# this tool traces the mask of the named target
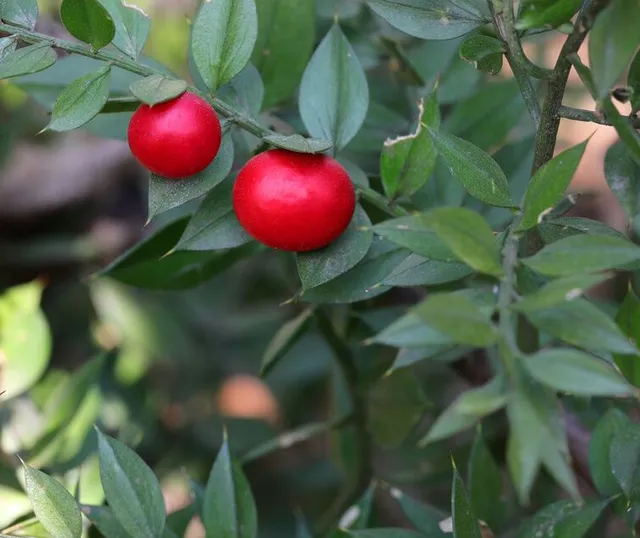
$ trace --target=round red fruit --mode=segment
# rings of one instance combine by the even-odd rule
[[[128,128],[128,141],[132,153],[141,164],[154,173],[167,178],[176,179],[188,177],[204,170],[213,160],[219,151],[222,135],[220,122],[215,111],[204,99],[188,92],[175,99],[152,106],[143,104],[134,113]]]
[[[324,155],[311,155],[276,149],[264,152],[251,159],[238,174],[233,191],[233,205],[237,218],[246,231],[259,241],[275,249],[298,252],[315,250],[326,246],[337,238],[345,231],[354,213],[356,201],[354,188],[346,171],[336,160]]]

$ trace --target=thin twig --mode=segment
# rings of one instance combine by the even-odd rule
[[[603,116],[594,111],[585,110],[562,105],[559,109],[558,114],[559,117],[576,121],[593,123],[606,126],[612,126],[612,124]],[[633,127],[640,130],[640,118],[636,117],[630,117],[630,121]]]

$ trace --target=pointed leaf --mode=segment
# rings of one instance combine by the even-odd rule
[[[312,138],[306,138],[298,134],[292,135],[281,135],[275,134],[264,137],[263,141],[268,144],[284,149],[301,153],[323,153],[333,147],[332,142],[328,140]]]
[[[172,79],[162,75],[153,75],[133,83],[130,88],[133,95],[143,102],[151,106],[157,104],[172,100],[183,94],[187,88],[187,83],[182,80]]]
[[[408,313],[395,321],[379,333],[369,341],[395,347],[412,347],[437,346],[448,345],[452,343],[451,338],[439,331],[429,325],[415,313]]]
[[[629,501],[636,502],[640,499],[640,427],[633,425],[630,427],[619,430],[613,438],[609,453],[611,469],[614,476],[618,482],[626,497]]]
[[[616,322],[620,328],[629,338],[633,342],[640,342],[640,300],[633,289],[630,289],[625,297],[616,317]],[[637,356],[631,355],[616,354],[613,359],[627,380],[636,387],[640,386],[640,363]]]
[[[481,428],[478,427],[469,459],[468,470],[468,483],[470,500],[479,519],[487,523],[490,528],[497,529],[502,521],[504,509],[502,498],[502,481],[501,470],[489,450],[484,441]]]
[[[134,5],[127,5],[124,0],[100,0],[103,5],[107,10],[115,25],[116,29],[116,34],[113,40],[113,44],[124,53],[136,60],[144,47],[151,25],[151,21],[147,15],[138,7]]]
[[[80,510],[74,498],[64,486],[54,479],[42,472],[25,464],[25,488],[35,514],[39,521],[51,535],[57,538],[80,538],[82,534],[82,518]]]
[[[393,487],[389,490],[390,495],[397,501],[404,514],[415,527],[424,535],[430,538],[447,538],[446,534],[442,532],[439,526],[439,522],[444,519],[445,514],[439,510],[416,500],[406,494],[397,488]]]
[[[637,161],[623,142],[617,142],[608,149],[605,159],[605,176],[610,189],[617,198],[625,212],[628,219],[633,219],[640,211],[640,163]],[[640,94],[640,86],[638,91]]]
[[[489,205],[508,208],[516,206],[510,197],[507,179],[503,172],[495,161],[486,153],[476,146],[460,138],[430,129],[428,130],[440,155],[447,164],[453,176],[462,184],[469,194]]]
[[[109,77],[111,70],[111,66],[105,66],[95,72],[75,80],[60,93],[53,108],[50,122],[46,129],[58,132],[69,131],[80,127],[92,120],[102,109],[109,96]]]
[[[376,234],[398,245],[409,249],[419,255],[432,259],[449,262],[457,261],[455,254],[436,233],[430,223],[426,223],[423,215],[413,215],[415,216],[402,217],[385,221],[375,225],[373,229]]]
[[[460,263],[443,262],[438,260],[431,260],[418,255],[412,254],[393,271],[384,281],[384,285],[395,286],[406,286],[410,287],[417,286],[433,286],[447,283],[459,280],[472,274],[472,269],[465,265]]]
[[[203,501],[203,521],[208,537],[223,538],[256,538],[257,532],[257,513],[250,487],[240,467],[232,461],[227,441],[225,440],[213,465],[206,488]]]
[[[83,505],[81,509],[87,518],[100,532],[106,538],[133,538],[118,521],[109,507],[103,506],[97,506]]]
[[[364,121],[369,104],[369,91],[364,71],[356,54],[338,25],[334,24],[314,53],[304,73],[300,87],[299,104],[301,118],[310,135],[317,138],[331,140],[336,152],[344,148],[358,132]]]
[[[454,538],[482,538],[480,527],[476,516],[469,500],[466,489],[456,467],[454,461],[454,471],[451,502],[452,506],[453,534]]]
[[[37,0],[0,0],[0,19],[28,29],[34,30],[38,16],[38,5]]]
[[[485,24],[490,18],[487,13],[485,4],[478,0],[464,0],[460,2],[450,2],[446,0],[431,0],[427,3],[422,0],[366,0],[369,7],[393,26],[406,33],[415,37],[432,40],[444,39],[452,39],[464,35]]]
[[[518,534],[518,538],[582,538],[593,524],[609,501],[601,501],[585,505],[571,500],[563,500],[547,506],[534,515],[532,519],[523,525]]]
[[[254,118],[258,116],[262,108],[264,97],[264,86],[260,74],[253,64],[248,63],[239,74],[218,90],[217,96],[233,106],[235,108]]]
[[[75,37],[81,41],[89,44],[94,50],[98,50],[109,44],[115,38],[115,26],[113,21],[107,10],[96,0],[63,0],[60,7],[60,17],[66,29]]]
[[[489,56],[497,54],[501,55],[505,50],[504,44],[498,39],[486,35],[478,34],[466,38],[460,47],[459,52],[461,58],[469,62],[477,62]]]
[[[137,454],[121,442],[107,436],[97,430],[98,438],[100,465],[100,475],[107,502],[119,523],[135,536],[147,538],[156,538],[161,535],[164,528],[166,519],[164,499],[158,482],[153,472]]]
[[[586,148],[588,140],[559,154],[540,168],[531,180],[525,195],[522,220],[517,229],[525,230],[536,226],[543,215],[561,200],[575,173]]]
[[[627,85],[631,88],[632,92],[631,98],[632,112],[634,113],[640,110],[640,49],[636,54],[629,69],[627,80]]]
[[[610,449],[614,438],[622,431],[633,428],[633,424],[622,411],[612,408],[605,415],[601,417],[592,433],[589,444],[589,451],[588,456],[590,473],[598,492],[605,497],[614,496],[621,491],[620,486],[613,473],[610,463]]]
[[[55,63],[57,57],[50,44],[43,42],[41,43],[29,46],[10,52],[3,57],[0,63],[0,80],[6,79],[19,76],[37,73],[46,69]]]
[[[307,308],[301,312],[298,316],[284,324],[276,333],[268,345],[262,358],[260,374],[264,378],[271,370],[288,352],[304,333],[308,326],[313,312],[313,308]]]
[[[193,26],[192,35],[192,50],[194,61],[203,80],[207,87],[214,91],[240,73],[250,59],[253,48],[257,37],[258,25],[256,8],[253,0],[206,0],[201,6]]]

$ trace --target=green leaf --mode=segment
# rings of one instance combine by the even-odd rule
[[[338,25],[334,24],[314,53],[305,70],[300,87],[299,102],[300,115],[307,130],[311,136],[322,139],[330,140],[337,152],[346,146],[358,132],[365,119],[369,104],[369,90],[364,71],[356,54]]]
[[[194,61],[201,76],[207,87],[214,91],[240,73],[250,59],[257,38],[258,24],[256,8],[253,0],[218,0],[203,2],[196,18],[192,32],[192,50]]]
[[[608,500],[585,504],[570,500],[563,500],[547,506],[535,514],[531,520],[524,524],[518,534],[518,538],[582,538],[593,524],[607,504]]]
[[[486,11],[486,6],[479,0],[465,0],[453,3],[447,0],[430,0],[428,4],[421,0],[366,0],[369,7],[393,26],[406,33],[415,37],[432,40],[451,39],[464,35],[485,24],[490,18]]]
[[[477,62],[495,54],[502,55],[505,51],[504,44],[499,39],[481,34],[466,37],[461,46],[459,52],[461,58],[469,62]]]
[[[426,258],[449,262],[454,262],[458,260],[452,251],[436,233],[430,224],[425,223],[424,215],[413,215],[415,216],[402,217],[385,221],[374,226],[373,230],[375,234],[380,236],[398,245],[406,248]]]
[[[568,343],[588,350],[635,355],[639,354],[636,348],[609,317],[594,305],[585,300],[580,299],[563,303],[548,309],[526,312],[524,313],[532,323],[541,330],[555,337]]]
[[[187,83],[182,80],[173,79],[169,78],[164,75],[153,75],[133,83],[130,88],[132,94],[141,101],[151,106],[157,104],[172,100],[183,94],[187,88]]]
[[[465,208],[441,207],[430,211],[423,216],[422,222],[432,228],[444,243],[448,245],[457,257],[471,267],[480,272],[498,276],[502,275],[499,250],[491,229],[485,220],[477,213]]]
[[[83,126],[96,116],[104,106],[109,96],[109,79],[111,67],[105,66],[95,72],[77,79],[64,89],[59,95],[52,111],[51,120],[46,129],[57,132],[69,131]]]
[[[293,319],[285,323],[276,333],[271,340],[266,349],[262,358],[260,374],[264,378],[287,353],[291,348],[300,338],[309,326],[313,312],[313,308],[307,308]]]
[[[415,133],[386,141],[383,148],[380,167],[384,189],[387,196],[392,199],[401,196],[411,196],[423,186],[429,179],[434,169],[437,155],[434,143],[425,128],[427,126],[438,128],[440,121],[440,112],[435,91],[428,96],[427,101],[421,100],[418,106],[419,112],[417,129]]]
[[[470,428],[478,423],[482,418],[499,410],[505,406],[507,399],[503,379],[496,377],[492,381],[481,387],[464,392],[436,419],[426,436],[419,441],[419,446],[423,446],[449,437],[455,434]]]
[[[637,31],[636,23],[640,18],[640,4],[635,0],[612,0],[597,17],[590,33],[589,44],[589,56],[592,73],[597,90],[597,98],[601,99],[607,96],[609,92],[616,83],[631,60],[640,43],[640,35]],[[616,31],[612,32],[613,27]]]
[[[8,36],[10,37],[0,38],[0,61],[8,54],[12,52],[16,49],[17,42],[17,38],[14,36]]]
[[[616,317],[616,323],[632,342],[640,342],[640,301],[633,289],[630,289],[622,303]],[[615,354],[614,359],[615,363],[620,369],[625,378],[636,387],[640,386],[640,362],[636,355]]]
[[[15,397],[31,387],[42,375],[47,367],[51,350],[51,333],[47,320],[39,306],[43,285],[37,281],[9,289],[0,296],[0,356],[2,356],[2,400]]]
[[[127,5],[121,0],[100,0],[102,4],[106,9],[111,17],[115,25],[116,33],[112,43],[124,53],[136,60],[144,47],[151,25],[151,21],[147,15],[138,7],[131,5]]]
[[[248,63],[241,72],[219,90],[217,96],[233,106],[238,110],[242,111],[248,115],[254,117],[258,116],[263,104],[265,88],[259,73],[253,64]]]
[[[631,219],[640,212],[640,165],[635,159],[623,142],[618,142],[609,148],[606,154],[604,166],[605,168],[605,176],[610,189],[617,198],[625,212],[628,219]]]
[[[462,184],[469,194],[489,205],[511,208],[516,206],[510,196],[506,177],[498,165],[489,155],[473,144],[457,137],[429,129],[430,134],[440,155],[446,162],[452,174]]]
[[[463,264],[457,263],[444,262],[436,260],[431,260],[415,254],[411,254],[384,280],[384,284],[390,286],[408,287],[419,286],[433,286],[456,281],[466,277],[472,274],[472,270],[467,266]]]
[[[422,535],[414,531],[395,528],[381,528],[377,529],[371,529],[355,531],[349,533],[344,536],[344,538],[352,537],[359,538],[423,538]],[[338,536],[333,538],[343,538]]]
[[[624,413],[616,408],[611,408],[606,414],[601,417],[593,431],[590,439],[588,456],[590,473],[597,490],[603,497],[610,497],[619,494],[621,489],[612,471],[609,461],[613,438],[620,432],[633,428],[633,424]]]
[[[451,501],[452,505],[453,538],[482,538],[480,527],[473,508],[469,500],[465,486],[455,464],[452,459],[454,469]]]
[[[417,347],[450,345],[452,342],[451,338],[427,324],[419,316],[414,313],[408,313],[395,321],[371,339],[371,343],[377,343],[395,347]]]
[[[256,44],[253,51],[252,60],[260,73],[265,85],[265,106],[268,108],[290,97],[299,84],[306,65],[311,55],[315,41],[315,11],[314,0],[263,0],[256,3],[258,15],[258,32]]]
[[[468,482],[470,500],[479,519],[487,523],[490,528],[497,529],[501,523],[504,510],[501,494],[502,490],[502,481],[501,470],[486,445],[480,427],[478,427],[469,458],[468,467]]]
[[[497,339],[497,333],[488,316],[466,296],[442,293],[433,295],[413,309],[414,313],[438,330],[447,335],[455,342],[481,347],[490,346]]]
[[[627,85],[631,88],[633,92],[631,96],[632,114],[640,110],[640,51],[638,51],[633,60],[630,67],[627,78]]]
[[[203,195],[224,180],[231,170],[234,156],[234,145],[229,135],[223,137],[220,149],[215,159],[205,170],[187,179],[174,180],[165,178],[152,174],[149,183],[149,218],[161,213],[167,211]]]
[[[439,528],[439,522],[445,518],[445,513],[421,502],[417,501],[397,488],[393,487],[389,491],[390,495],[397,501],[404,514],[415,527],[424,535],[430,538],[447,538],[447,535]]]
[[[362,187],[369,187],[369,179],[366,173],[357,165],[351,161],[343,157],[338,157],[337,160],[345,169],[354,185]]]
[[[522,260],[527,266],[543,274],[554,276],[572,275],[578,273],[590,273],[619,267],[632,262],[640,261],[640,248],[624,238],[587,234],[568,237],[555,242],[545,247],[535,255]]]
[[[382,294],[389,290],[390,286],[385,286],[381,283],[408,254],[405,250],[395,248],[389,243],[378,240],[374,240],[369,252],[357,265],[348,271],[324,284],[304,291],[301,299],[314,303],[351,303],[372,298]]]
[[[523,363],[529,374],[541,383],[555,390],[579,395],[592,396],[626,396],[633,395],[635,391],[616,370],[602,360],[577,350],[556,348],[557,349],[544,350],[526,358]]]
[[[207,535],[216,538],[255,538],[257,534],[257,513],[250,487],[240,467],[232,461],[227,441],[225,440],[212,467],[204,495],[202,516]]]
[[[418,380],[411,371],[404,369],[385,376],[379,380],[370,388],[367,400],[371,432],[376,443],[385,448],[391,448],[396,447],[402,443],[420,420],[427,406],[427,401]]]
[[[347,272],[362,260],[370,249],[373,239],[373,233],[370,229],[371,223],[365,212],[358,204],[351,222],[345,232],[335,241],[326,247],[318,250],[305,253],[298,253],[296,256],[298,271],[304,291],[321,285]]]
[[[25,489],[30,500],[35,514],[39,521],[49,533],[57,538],[80,538],[82,534],[82,516],[79,508],[74,498],[62,484],[44,473],[25,464],[24,468],[25,476]]]
[[[622,142],[633,156],[638,164],[640,164],[640,136],[627,117],[623,116],[618,110],[611,99],[607,98],[600,102],[603,111],[607,119],[615,129]]]
[[[0,80],[36,73],[46,69],[55,63],[57,57],[50,44],[43,42],[41,43],[29,46],[10,52],[3,57],[0,63]]]
[[[636,502],[640,499],[640,427],[633,425],[629,427],[621,429],[614,435],[609,453],[611,469],[613,474],[625,495],[629,501]]]
[[[106,498],[109,505],[119,523],[135,536],[150,538],[156,538],[161,535],[164,528],[166,519],[164,499],[158,482],[153,472],[137,454],[121,442],[107,436],[97,430],[100,464],[100,475]]]
[[[560,303],[578,298],[588,289],[609,278],[607,274],[583,275],[576,275],[564,277],[552,281],[530,294],[525,295],[522,300],[512,305],[511,309],[521,312],[534,311],[552,307]]]
[[[525,195],[522,220],[518,226],[518,230],[525,230],[537,226],[542,216],[561,200],[575,173],[586,148],[588,140],[559,154],[540,168],[532,178]]]
[[[84,505],[82,507],[82,511],[90,522],[107,538],[133,538],[116,518],[109,507]]]
[[[0,19],[31,30],[35,28],[36,22],[38,18],[38,5],[37,0],[0,0]]]
[[[94,50],[98,50],[106,46],[114,39],[116,30],[114,23],[108,11],[96,0],[63,0],[60,7],[60,17],[65,27],[69,33],[81,41],[89,44]]]
[[[213,187],[202,201],[196,212],[191,219],[183,235],[177,245],[175,250],[200,251],[208,251],[230,249],[247,243],[253,239],[244,230],[239,223],[233,211],[232,200],[233,181],[226,180]]]
[[[284,149],[301,153],[323,153],[333,147],[332,141],[327,140],[310,138],[306,138],[299,134],[289,135],[280,135],[276,134],[267,136],[263,138],[264,142],[270,145]]]
[[[617,230],[595,220],[578,217],[560,217],[548,220],[544,220],[538,227],[541,236],[545,243],[549,244],[571,236],[584,234],[595,235],[603,235],[625,240],[626,236]]]
[[[583,0],[554,0],[553,2],[540,5],[540,3],[530,2],[524,5],[516,25],[516,29],[524,30],[549,26],[554,28],[569,21],[583,4]]]

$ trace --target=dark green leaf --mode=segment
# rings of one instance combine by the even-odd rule
[[[422,535],[414,531],[395,528],[380,528],[378,529],[372,529],[356,531],[348,533],[345,538],[351,537],[360,538],[423,538]]]
[[[39,521],[51,535],[57,538],[80,538],[82,534],[82,518],[80,510],[74,498],[64,486],[54,479],[42,472],[25,464],[24,468],[25,476],[25,488],[35,514]]]
[[[389,493],[398,503],[405,515],[418,530],[424,535],[429,538],[445,538],[448,536],[439,528],[439,522],[445,518],[444,513],[430,506],[417,501],[407,495],[397,488],[390,488]]]
[[[512,305],[513,310],[522,312],[533,311],[548,308],[563,302],[575,299],[579,297],[590,288],[608,278],[608,276],[600,274],[590,275],[579,275],[569,276],[553,280],[539,289],[530,294],[525,295],[522,300]]]
[[[640,51],[638,51],[635,56],[631,64],[628,74],[627,81],[628,87],[630,87],[633,93],[632,92],[631,98],[632,112],[637,112],[640,108]]]
[[[518,229],[525,230],[537,226],[542,216],[561,200],[575,173],[586,148],[587,141],[562,152],[540,168],[531,180],[527,189],[524,201],[523,216]]]
[[[452,174],[465,188],[472,196],[490,205],[501,207],[516,207],[510,196],[506,177],[496,162],[487,154],[479,148],[465,140],[429,129],[430,134],[433,139],[440,156],[445,160]]]
[[[237,109],[252,117],[257,117],[262,107],[265,93],[265,89],[259,73],[253,64],[248,63],[239,74],[232,79],[218,91],[217,96],[233,106]]]
[[[371,223],[365,211],[358,205],[348,229],[335,241],[326,247],[306,253],[298,253],[296,257],[299,275],[305,291],[323,284],[347,272],[362,260],[370,249],[373,239],[373,233],[370,228]]]
[[[631,341],[636,343],[640,342],[640,301],[633,289],[630,289],[621,305],[616,318],[616,322],[622,331],[628,336]],[[614,357],[615,362],[627,380],[637,387],[640,386],[640,362],[636,355],[630,355],[616,354]]]
[[[599,99],[606,97],[611,89],[616,83],[631,60],[640,43],[640,35],[637,30],[636,22],[640,19],[640,4],[635,0],[613,0],[597,17],[590,34],[589,43],[589,54],[590,64]],[[613,27],[617,31],[610,31]]]
[[[581,395],[592,396],[626,396],[634,394],[634,390],[615,369],[600,359],[576,350],[556,348],[556,349],[544,350],[526,358],[523,363],[530,374],[541,383],[555,390]]]
[[[487,523],[490,528],[497,529],[501,523],[504,509],[501,496],[502,490],[502,481],[501,470],[486,445],[482,434],[482,430],[478,427],[469,459],[468,468],[468,482],[470,500],[479,519]]]
[[[431,92],[426,101],[422,100],[419,104],[418,126],[415,133],[393,139],[389,139],[385,142],[381,156],[381,169],[382,181],[387,197],[392,198],[399,196],[411,196],[429,180],[435,166],[437,154],[434,144],[425,126],[438,128],[440,121],[440,111],[435,92]]]
[[[364,71],[356,54],[338,25],[334,24],[314,53],[304,73],[300,87],[299,104],[301,118],[310,135],[322,139],[331,140],[336,152],[345,147],[358,132],[364,121],[369,104],[369,91]]]
[[[371,342],[382,344],[395,347],[417,347],[450,345],[452,342],[451,338],[430,326],[425,323],[419,316],[414,313],[408,313],[391,324],[371,339]]]
[[[402,217],[396,219],[388,220],[376,225],[373,229],[376,234],[398,245],[406,248],[422,256],[432,259],[450,262],[458,261],[456,257],[451,250],[437,234],[430,224],[425,223],[423,214],[414,216]]]
[[[466,38],[462,44],[459,51],[461,58],[469,62],[477,62],[489,56],[497,54],[501,55],[505,50],[503,43],[498,39],[489,36],[478,34]]]
[[[213,187],[202,201],[196,212],[191,219],[183,235],[177,245],[175,250],[202,251],[222,250],[233,248],[249,242],[251,238],[240,225],[233,211],[232,200],[233,181],[226,180]]]
[[[486,10],[486,5],[479,0],[465,0],[453,3],[446,0],[430,0],[427,4],[422,0],[366,0],[371,9],[386,20],[393,26],[406,33],[415,37],[432,40],[445,39],[452,39],[468,33],[476,28],[485,24],[490,18]]]
[[[29,46],[10,52],[3,57],[0,63],[0,80],[25,75],[36,73],[46,69],[55,63],[56,59],[56,55],[49,43],[41,43]]]
[[[631,219],[640,212],[640,165],[622,142],[618,142],[608,149],[605,159],[605,176],[610,189],[617,198],[625,212],[628,219]]]
[[[38,5],[37,0],[0,0],[0,19],[26,28],[31,30],[35,28],[36,22],[38,18]]]
[[[602,108],[607,119],[615,129],[621,140],[625,145],[638,164],[640,164],[640,134],[633,126],[629,118],[622,115],[618,110],[611,99],[607,98],[600,102]]]
[[[523,262],[529,267],[543,274],[554,276],[571,275],[578,273],[596,272],[619,267],[632,262],[640,261],[640,248],[624,238],[598,235],[588,235],[584,234],[564,238],[549,245],[533,256],[524,259]]]
[[[440,238],[454,253],[459,259],[480,272],[498,276],[502,274],[499,250],[491,229],[485,220],[477,213],[465,208],[442,207],[430,211],[423,216],[422,222],[433,229]]]
[[[130,88],[133,95],[143,102],[149,105],[153,105],[169,101],[178,97],[186,91],[187,87],[186,82],[182,80],[172,79],[160,74],[153,75],[133,83]]]
[[[109,507],[82,505],[82,511],[90,522],[97,527],[101,534],[105,535],[105,538],[133,538],[118,521],[113,514],[112,510]]]
[[[256,3],[258,14],[258,33],[257,40],[252,56],[252,60],[261,75],[265,85],[265,106],[270,107],[290,97],[298,85],[313,49],[315,38],[315,13],[313,0],[267,0]]]
[[[517,29],[525,30],[533,28],[538,28],[547,26],[556,27],[569,21],[583,4],[583,0],[554,0],[553,2],[540,5],[534,2],[530,2],[523,7],[516,25]]]
[[[472,270],[465,264],[444,262],[436,260],[431,260],[411,253],[384,281],[384,284],[390,286],[433,286],[455,281],[459,280],[472,274]]]
[[[137,59],[144,47],[151,25],[151,21],[141,9],[135,6],[127,5],[121,0],[100,0],[103,5],[107,10],[113,21],[116,28],[116,33],[112,43],[123,52],[134,59]]]
[[[585,300],[581,299],[563,303],[548,309],[526,312],[525,314],[533,324],[541,330],[568,343],[588,350],[637,355],[638,351],[635,347],[610,318],[598,308]]]
[[[442,362],[453,362],[458,360],[472,351],[472,347],[449,344],[447,345],[437,345],[413,348],[403,348],[398,351],[394,362],[389,371],[393,371],[411,366],[423,360],[430,360]]]
[[[240,73],[250,59],[257,38],[258,28],[257,12],[253,0],[216,0],[202,3],[194,24],[192,32],[192,52],[195,63],[204,82],[213,92]]]
[[[202,196],[225,179],[231,170],[234,156],[234,145],[229,135],[223,137],[221,147],[215,159],[205,170],[187,179],[168,179],[152,174],[149,184],[149,214],[150,218],[158,214],[169,210],[195,198]]]
[[[609,453],[611,469],[613,474],[625,495],[629,501],[637,502],[640,498],[640,427],[633,425],[633,426],[621,429],[614,435]]]
[[[617,230],[595,220],[578,217],[560,217],[548,220],[544,220],[538,227],[541,236],[545,243],[552,243],[564,238],[576,235],[588,234],[591,235],[604,235],[625,240],[626,236]]]
[[[47,128],[52,131],[62,132],[71,130],[81,127],[95,117],[101,110],[108,99],[109,87],[110,66],[105,66],[94,73],[81,77],[73,82],[60,93],[52,111],[51,120]]]
[[[437,418],[427,434],[418,444],[422,446],[447,438],[455,434],[470,428],[478,423],[482,417],[493,413],[504,407],[507,401],[504,383],[501,378],[494,378],[492,381],[481,387],[464,392]]]
[[[467,494],[464,484],[455,464],[453,461],[454,471],[452,489],[452,495],[451,500],[452,506],[453,538],[482,538],[480,527],[476,516]]]
[[[301,312],[298,316],[284,324],[276,333],[267,347],[262,358],[260,376],[266,376],[271,370],[288,352],[304,333],[308,326],[313,312],[313,308],[307,308]]]
[[[589,444],[589,451],[588,455],[590,472],[594,483],[598,491],[602,496],[609,497],[618,494],[621,490],[619,485],[613,473],[609,462],[610,456],[610,450],[613,439],[619,432],[633,428],[633,425],[627,416],[620,410],[612,408],[600,419],[592,433]]]
[[[385,448],[394,448],[403,442],[422,417],[427,405],[426,399],[418,380],[411,371],[404,369],[385,376],[376,382],[370,389],[367,400],[369,409],[368,414],[370,421],[371,432],[376,443]]]
[[[469,299],[461,295],[447,294],[441,294],[433,295],[413,309],[414,313],[431,325],[448,336],[454,341],[459,343],[482,347],[491,345],[497,339],[497,334],[488,316]]]
[[[116,31],[114,23],[108,11],[96,0],[63,0],[60,7],[60,16],[63,23],[69,33],[81,41],[89,44],[94,50],[98,50],[106,46],[114,39]]]
[[[582,538],[593,524],[609,501],[607,500],[585,505],[572,500],[562,500],[544,508],[534,515],[532,519],[523,525],[516,538]]]
[[[130,532],[137,537],[156,538],[161,535],[164,528],[166,519],[164,499],[158,482],[153,472],[137,454],[121,442],[107,436],[97,430],[100,461],[100,474],[107,501],[117,520]]]
[[[331,148],[334,145],[329,140],[309,138],[306,138],[298,134],[292,135],[281,135],[275,134],[264,137],[263,141],[268,144],[284,149],[301,153],[323,153]]]
[[[240,467],[232,461],[228,444],[225,440],[212,467],[206,488],[203,503],[203,522],[208,536],[219,538],[255,538],[257,534],[257,513],[250,487]]]

